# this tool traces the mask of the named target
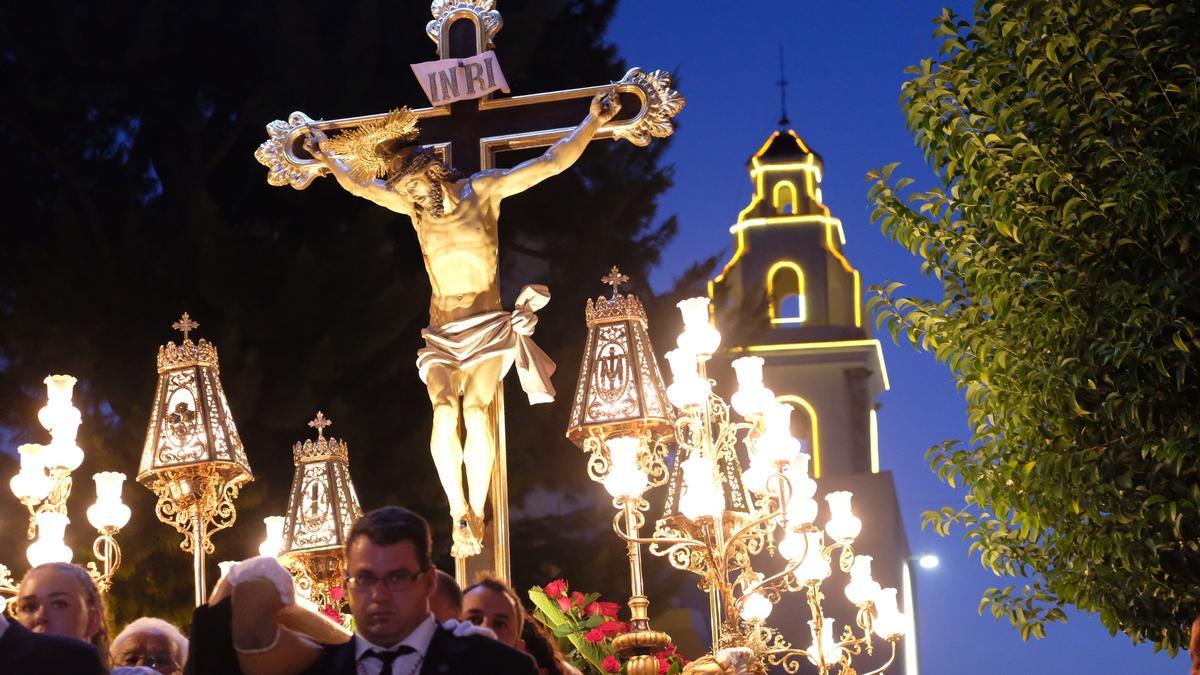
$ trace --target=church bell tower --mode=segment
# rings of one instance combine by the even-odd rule
[[[877,397],[890,387],[880,342],[872,337],[863,302],[861,275],[844,254],[846,235],[841,221],[832,216],[822,197],[823,161],[784,120],[748,161],[748,170],[753,190],[751,199],[730,228],[735,251],[708,288],[717,326],[753,326],[733,337],[725,357],[752,355],[764,358],[764,384],[793,408],[793,432],[804,444],[821,494],[843,489],[853,492],[854,511],[864,522],[863,532],[855,543],[855,551],[873,556],[876,580],[899,590],[902,610],[915,617],[911,560],[892,475],[880,470],[878,432],[876,422]],[[901,641],[901,653],[888,672],[917,675],[915,629]],[[853,616],[849,607],[832,606],[841,617]],[[783,633],[800,634],[807,626],[799,624]],[[787,613],[807,620],[807,609]]]

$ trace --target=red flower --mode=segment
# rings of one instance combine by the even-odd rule
[[[572,593],[572,601],[574,605],[578,607],[582,607],[585,599],[585,595],[577,591]]]
[[[321,609],[321,613],[340,624],[342,620],[341,613],[332,605],[327,605]]]
[[[621,669],[621,665],[618,659],[614,655],[609,655],[603,660],[602,666],[606,672],[615,673],[619,673]]]
[[[344,589],[340,586],[337,586],[330,588],[330,596],[333,601],[339,602],[344,599]]]
[[[586,611],[587,615],[597,615],[614,618],[616,617],[620,607],[617,603],[600,601],[595,601],[587,606]]]
[[[602,641],[607,637],[605,632],[598,627],[592,629],[585,634],[584,637],[589,643],[598,643]]]
[[[565,597],[557,597],[556,599],[561,610],[565,613],[570,613],[572,606],[572,602],[571,598],[563,596]]]
[[[560,578],[553,581],[545,586],[544,591],[548,597],[555,598],[565,596],[567,589],[567,582],[563,579]]]
[[[602,623],[595,629],[603,633],[606,637],[610,637],[624,633],[628,631],[628,625],[622,622],[614,620],[610,620]]]

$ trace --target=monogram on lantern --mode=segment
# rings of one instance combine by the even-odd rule
[[[183,537],[180,549],[192,554],[196,605],[205,602],[205,556],[214,552],[211,534],[233,525],[236,520],[235,500],[241,486],[254,480],[219,378],[219,364],[216,346],[203,339],[193,343],[188,334],[200,326],[185,313],[171,326],[184,335],[180,345],[170,342],[159,349],[157,360],[158,379],[147,436],[140,462],[137,480],[157,495],[156,514],[161,521],[174,527]]]
[[[588,338],[568,436],[589,453],[589,475],[605,484],[620,511],[614,521],[614,530],[628,545],[636,582],[630,604],[635,623],[644,617],[646,601],[640,585],[640,544],[675,567],[698,575],[698,586],[709,594],[713,652],[689,664],[684,673],[765,672],[769,664],[796,674],[806,659],[821,675],[856,673],[851,660],[862,653],[873,654],[878,638],[891,648],[886,663],[864,675],[883,672],[892,663],[907,620],[897,606],[895,589],[883,589],[871,578],[871,556],[856,555],[852,546],[863,525],[851,510],[851,492],[826,494],[829,517],[823,528],[818,526],[817,484],[809,474],[809,456],[790,430],[791,409],[762,384],[762,358],[745,356],[732,362],[740,386],[728,403],[714,392],[706,367],[720,346],[721,336],[709,321],[709,298],[692,298],[679,303],[685,326],[675,349],[666,354],[673,380],[665,392],[670,404],[653,416],[645,412],[662,398],[646,401],[646,394],[663,390],[645,332],[645,315],[636,299],[619,297],[614,288],[613,298],[588,304]],[[774,605],[790,592],[804,594],[810,613],[808,645],[796,649],[766,622]],[[824,592],[835,567],[850,578],[843,592],[856,609],[855,623],[839,633],[823,606]],[[646,490],[665,485],[664,512],[650,537],[639,537]],[[652,372],[655,386],[644,387],[639,375]],[[668,446],[675,446],[669,472],[665,466]],[[616,325],[619,329],[602,332],[604,325]],[[604,282],[618,280],[616,269]]]
[[[45,378],[48,402],[38,413],[39,423],[50,433],[51,441],[46,445],[32,443],[19,445],[20,470],[9,482],[13,494],[30,510],[28,537],[33,540],[26,550],[27,561],[33,567],[50,562],[72,562],[74,552],[65,542],[65,531],[70,522],[67,512],[67,502],[72,490],[72,473],[83,463],[84,453],[76,440],[83,416],[71,401],[77,379],[69,375],[53,375]],[[99,563],[89,561],[86,568],[103,594],[111,589],[113,575],[120,564],[122,554],[114,536],[130,521],[130,508],[122,502],[121,493],[125,475],[116,471],[93,474],[98,501],[87,509],[88,520],[100,535],[93,541],[93,554]],[[15,595],[17,589],[7,566],[0,564],[0,595]]]

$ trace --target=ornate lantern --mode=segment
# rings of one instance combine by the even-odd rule
[[[646,313],[639,300],[631,294],[620,295],[617,287],[629,279],[614,266],[611,272],[601,280],[613,287],[612,297],[588,299],[585,312],[588,334],[567,432],[568,438],[584,449],[588,438],[602,440],[612,436],[627,435],[656,439],[671,436],[673,426],[673,411],[668,401],[664,384],[648,338]]]
[[[618,286],[629,281],[615,266],[601,281],[613,287],[611,298],[588,299],[585,312],[588,334],[566,437],[589,454],[588,475],[605,486],[618,510],[613,525],[620,532],[620,521],[635,539],[649,505],[641,495],[648,487],[662,485],[667,478],[666,460],[667,442],[674,434],[674,413],[648,338],[646,312],[636,296],[618,294]],[[670,635],[649,629],[648,600],[644,590],[640,543],[631,539],[627,541],[631,578],[631,631],[614,639],[613,648],[625,659],[627,672],[633,675],[658,673],[659,664],[654,654],[671,643]]]
[[[307,590],[311,599],[320,606],[331,604],[330,589],[340,585],[344,574],[344,547],[349,530],[362,513],[349,473],[347,444],[340,439],[323,437],[324,429],[332,424],[319,410],[315,419],[307,424],[317,430],[318,438],[305,440],[293,446],[295,469],[283,533],[283,543],[279,558],[296,575],[301,590]]]
[[[157,358],[158,383],[137,480],[158,495],[156,511],[160,520],[173,526],[183,535],[182,550],[193,554],[196,604],[202,604],[205,599],[204,556],[214,551],[210,535],[234,524],[236,517],[234,502],[241,486],[254,480],[220,381],[216,346],[202,339],[194,344],[187,334],[200,326],[185,313],[171,326],[184,334],[180,345],[172,343],[160,347]]]

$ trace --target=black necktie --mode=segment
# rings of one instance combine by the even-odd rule
[[[415,648],[408,645],[402,645],[395,650],[391,651],[382,651],[368,650],[363,654],[362,658],[375,658],[381,661],[382,665],[381,675],[391,675],[393,662],[402,655],[410,654],[416,652]]]

